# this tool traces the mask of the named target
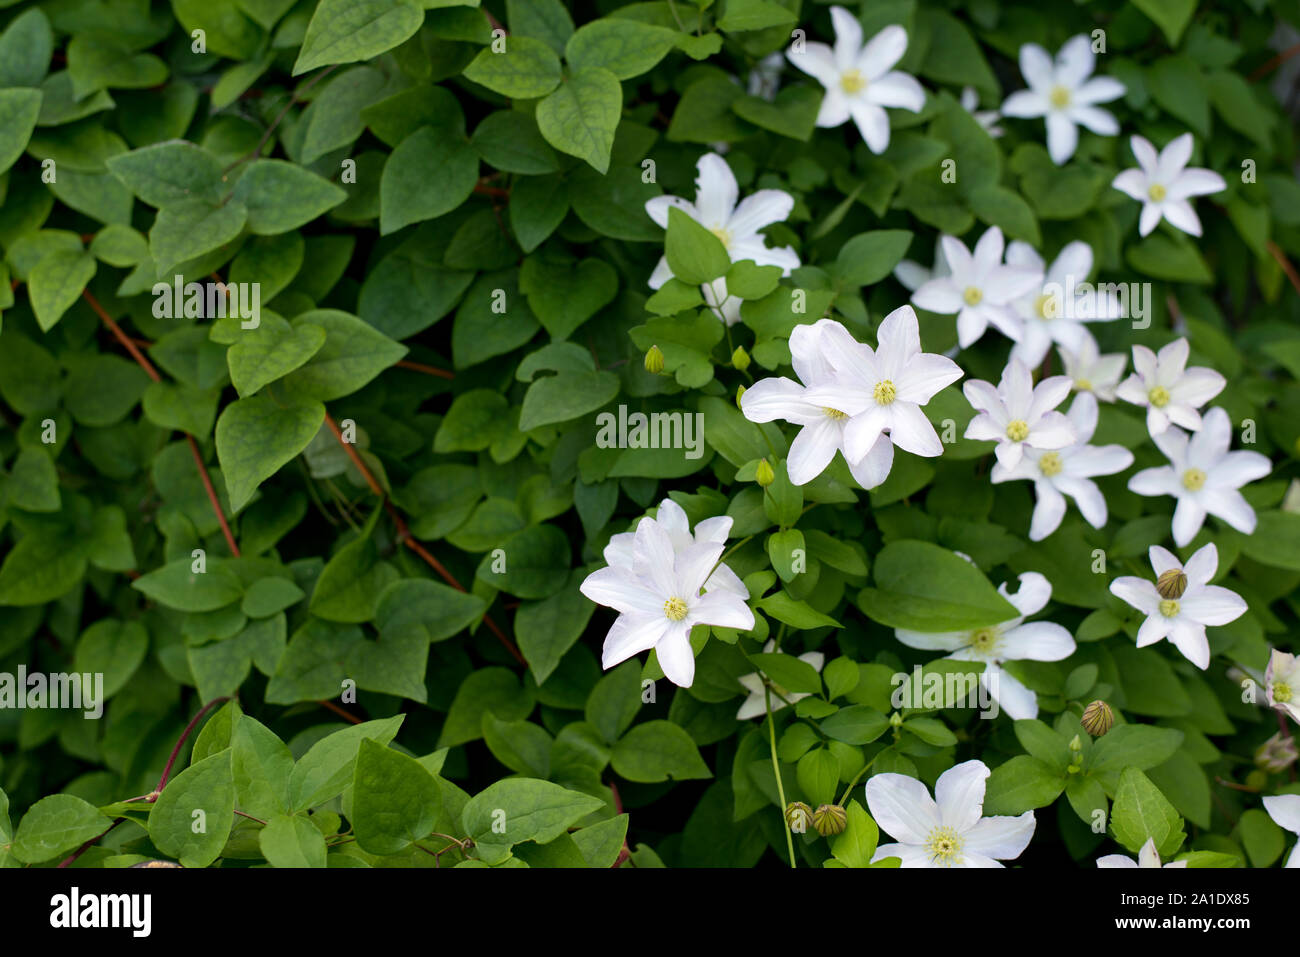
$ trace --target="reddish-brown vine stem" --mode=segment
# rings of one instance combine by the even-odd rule
[[[380,500],[393,521],[400,541],[430,566],[450,585],[460,591],[465,592],[464,586],[422,545],[412,536],[404,519],[397,510],[388,500],[382,488],[351,443],[345,441],[341,431],[331,415],[326,413],[325,421],[337,440],[367,483],[371,490]],[[484,623],[521,666],[527,667],[527,663],[517,647],[489,615],[484,615]]]
[[[154,382],[162,382],[161,376],[153,365],[143,354],[134,342],[108,314],[88,290],[83,290],[83,297],[97,315],[137,363]],[[232,531],[227,521],[212,483],[195,438],[187,433],[186,437],[200,476],[224,537],[233,556],[240,557],[240,553]]]

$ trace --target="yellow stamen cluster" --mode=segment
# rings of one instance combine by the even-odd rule
[[[852,94],[858,93],[866,87],[868,82],[858,69],[853,69],[841,74],[840,83],[842,89],[845,93]]]
[[[1171,396],[1168,390],[1162,386],[1156,386],[1149,391],[1148,396],[1151,405],[1157,408],[1163,408],[1170,402]]]
[[[1040,458],[1038,463],[1041,473],[1047,477],[1051,477],[1060,474],[1063,468],[1063,464],[1060,455],[1055,452],[1046,452]]]
[[[940,826],[931,831],[926,840],[926,847],[931,857],[932,862],[938,865],[951,867],[961,859],[961,853],[963,842],[961,835],[953,828],[945,826]]]
[[[1016,419],[1012,421],[1007,425],[1006,434],[1009,439],[1014,442],[1020,442],[1025,440],[1029,434],[1029,428],[1027,423],[1023,420]]]
[[[1203,470],[1195,468],[1190,468],[1183,473],[1182,480],[1182,484],[1187,490],[1195,492],[1200,490],[1204,485],[1207,478],[1206,474]]]
[[[1150,199],[1156,202],[1161,202],[1167,197],[1167,188],[1158,183],[1150,184],[1148,191]]]
[[[1063,109],[1071,104],[1071,94],[1069,89],[1061,85],[1056,85],[1051,90],[1049,96],[1049,100],[1052,107],[1056,109]]]
[[[664,611],[665,615],[669,620],[676,621],[682,621],[686,616],[688,611],[688,607],[685,601],[678,597],[671,597],[664,602]]]
[[[969,306],[975,306],[979,305],[983,298],[982,290],[974,286],[969,286],[964,290],[963,297],[964,302]]]
[[[894,402],[897,396],[897,390],[891,380],[883,380],[877,383],[873,391],[873,398],[878,405],[888,405]]]
[[[837,409],[829,407],[823,407],[823,411],[826,416],[834,420],[842,420],[848,417],[846,413]]]
[[[1158,609],[1162,616],[1168,618],[1172,618],[1178,615],[1180,606],[1178,601],[1170,599],[1164,599],[1159,604]]]

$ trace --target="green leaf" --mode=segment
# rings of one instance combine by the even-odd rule
[[[321,0],[308,25],[299,55],[293,67],[294,76],[323,65],[368,60],[399,45],[416,33],[424,20],[424,12],[420,4],[406,0]]]
[[[576,70],[562,85],[537,105],[537,122],[543,137],[556,149],[584,160],[602,175],[608,171],[615,130],[621,117],[622,89],[617,77],[600,66]]]
[[[213,251],[238,237],[244,228],[247,218],[247,210],[241,202],[233,200],[219,207],[201,200],[186,200],[160,208],[149,234],[150,254],[153,258],[158,276],[165,276],[178,265]]]
[[[603,68],[620,80],[630,79],[651,70],[674,46],[678,35],[675,31],[630,19],[603,18],[584,25],[569,38],[565,48],[565,57],[572,69]]]
[[[1089,773],[1117,771],[1130,767],[1145,770],[1164,763],[1177,751],[1183,740],[1183,733],[1174,729],[1157,727],[1150,725],[1129,724],[1116,727],[1095,742],[1088,764]]]
[[[508,855],[508,848],[525,841],[545,844],[563,834],[570,826],[604,805],[598,798],[545,781],[528,778],[512,778],[496,782],[467,802],[461,814],[463,831],[474,841],[482,857],[492,856],[497,863]]]
[[[806,801],[814,807],[835,802],[840,770],[839,762],[828,748],[820,747],[801,757],[796,766],[796,775],[799,787]]]
[[[850,800],[846,808],[847,821],[845,830],[831,841],[831,852],[835,859],[852,868],[864,868],[869,866],[878,844],[879,830],[874,821],[855,799]]]
[[[797,22],[797,16],[784,6],[771,0],[728,0],[724,15],[718,22],[719,29],[729,32],[739,32],[765,29]]]
[[[96,273],[97,265],[95,258],[88,252],[54,251],[44,257],[30,273],[29,286],[32,305],[38,324],[43,332],[51,329],[71,306],[80,298],[83,291]]]
[[[1176,47],[1196,8],[1196,0],[1132,0],[1133,5],[1149,17],[1164,33],[1171,47]]]
[[[294,765],[289,781],[289,799],[291,811],[301,811],[318,806],[341,793],[352,779],[361,740],[369,740],[386,746],[397,734],[405,715],[397,714],[392,717],[358,724],[333,733],[317,741]]]
[[[191,765],[170,780],[150,810],[148,824],[150,841],[162,852],[177,859],[184,867],[207,867],[219,856],[230,833],[234,818],[235,790],[232,775],[232,750],[225,749]]]
[[[143,202],[156,207],[170,206],[190,200],[201,200],[214,204],[220,201],[222,193],[222,167],[217,158],[201,147],[183,140],[173,140],[154,144],[109,158],[106,162],[109,171]]]
[[[83,843],[101,835],[111,824],[113,820],[82,799],[69,794],[55,794],[40,799],[24,814],[13,837],[11,851],[17,860],[27,863],[40,863],[73,851]]]
[[[877,739],[889,728],[889,719],[882,713],[865,705],[853,705],[839,710],[822,721],[820,725],[822,732],[831,738],[852,745],[865,745]]]
[[[751,661],[778,686],[786,693],[822,694],[821,678],[814,667],[796,656],[777,653],[761,653],[750,656]]]
[[[480,51],[463,73],[466,78],[506,97],[518,99],[535,99],[545,96],[557,87],[561,80],[561,68],[559,59],[549,46],[538,40],[513,36],[506,39],[504,51],[498,52],[492,45]]]
[[[434,777],[420,762],[373,740],[363,739],[360,743],[355,765],[352,796],[352,821],[358,844],[362,849],[375,854],[394,854],[427,835],[437,821],[442,807],[441,791]]]
[[[387,235],[409,224],[435,218],[456,208],[470,196],[478,178],[478,157],[467,141],[431,126],[423,126],[407,136],[393,151],[384,167],[380,183],[380,232]]]
[[[266,818],[285,813],[289,806],[289,780],[295,763],[288,747],[273,732],[260,722],[247,715],[242,715],[236,724],[230,743],[232,751],[231,768],[237,804],[240,809],[257,817]]]
[[[1010,759],[993,770],[987,781],[984,809],[985,816],[1018,815],[1027,810],[1046,806],[1054,801],[1066,787],[1066,777],[1038,759],[1027,755],[1020,755]]]
[[[858,595],[858,604],[869,618],[888,626],[931,633],[975,629],[1012,620],[1018,616],[1016,609],[1002,597],[974,565],[945,548],[930,543],[917,541],[896,541],[886,545],[876,557],[873,572],[878,589],[866,588]]]
[[[227,351],[231,382],[241,397],[250,396],[268,384],[281,378],[304,364],[316,354],[326,342],[327,334],[321,327],[305,322],[293,326],[271,322],[271,315],[263,314],[257,329],[242,331],[238,339]]]
[[[630,781],[650,783],[671,779],[678,780],[705,778],[713,776],[701,757],[695,744],[681,727],[666,720],[653,720],[634,727],[615,744],[611,758],[613,769],[621,776]]]
[[[232,509],[237,512],[249,502],[259,486],[303,450],[317,433],[324,421],[325,409],[319,401],[304,401],[282,406],[265,397],[259,395],[239,399],[226,406],[217,421],[215,434],[216,448]]]
[[[7,171],[24,151],[35,128],[41,107],[42,95],[39,90],[20,88],[0,89],[0,173]]]
[[[1252,865],[1257,868],[1268,868],[1282,855],[1285,844],[1285,836],[1282,830],[1265,811],[1257,808],[1252,808],[1243,812],[1237,824],[1241,840]]]
[[[278,160],[260,159],[249,165],[235,186],[233,197],[247,208],[247,228],[257,235],[275,235],[299,228],[347,199],[347,193],[339,187],[295,164]]]
[[[92,624],[81,636],[76,646],[74,668],[77,672],[103,675],[103,698],[111,697],[123,687],[144,661],[149,645],[149,634],[140,622],[106,618]]]
[[[459,591],[441,583],[425,579],[406,579],[391,583],[379,595],[373,622],[381,635],[394,636],[411,633],[428,642],[442,641],[460,632],[481,618],[486,608],[486,601],[477,595]],[[516,619],[516,633],[520,627]]]
[[[843,282],[850,286],[860,286],[873,285],[888,276],[906,253],[914,234],[906,230],[877,230],[854,236],[841,246],[836,261],[836,271]]]
[[[286,868],[322,868],[326,866],[327,852],[324,835],[310,820],[300,815],[279,814],[269,817],[266,827],[258,833],[259,846],[263,855],[272,866]]]
[[[407,354],[408,348],[394,341],[354,315],[334,309],[316,309],[301,313],[292,321],[295,329],[309,326],[323,329],[326,336],[324,344],[301,366],[287,375],[283,381],[287,389],[302,396],[323,401],[332,401],[356,392]]]
[[[1138,768],[1129,767],[1122,773],[1115,795],[1111,816],[1111,829],[1117,840],[1131,852],[1138,853],[1148,839],[1153,839],[1162,860],[1170,860],[1185,840],[1181,817],[1160,791]]]
[[[726,275],[730,267],[730,261],[725,246],[719,238],[685,213],[675,207],[670,207],[665,243],[665,255],[675,278],[694,285],[706,283]]]
[[[244,592],[242,583],[224,564],[211,559],[202,572],[195,571],[193,559],[187,557],[173,561],[136,579],[131,586],[154,601],[179,611],[200,612],[215,610],[237,602]]]

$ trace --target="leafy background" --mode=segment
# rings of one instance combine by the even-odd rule
[[[1266,710],[1242,703],[1230,665],[1262,670],[1270,644],[1293,648],[1300,577],[1300,514],[1279,509],[1300,457],[1300,190],[1295,177],[1292,69],[1268,44],[1279,23],[1300,24],[1297,0],[1102,0],[1056,5],[918,0],[849,3],[870,35],[891,22],[909,30],[904,68],[930,91],[922,114],[893,111],[890,149],[872,156],[852,128],[813,130],[820,88],[788,66],[773,102],[745,92],[749,71],[799,29],[830,42],[828,8],[818,0],[319,0],[0,0],[0,366],[3,564],[0,568],[0,670],[103,671],[109,700],[102,721],[59,710],[0,711],[0,866],[123,866],[154,858],[230,866],[632,865],[754,865],[786,854],[767,724],[734,718],[761,642],[780,631],[785,652],[824,651],[824,674],[763,659],[774,681],[812,696],[776,715],[779,765],[788,799],[830,803],[867,763],[933,780],[953,762],[977,756],[992,767],[986,813],[1040,809],[1025,864],[1088,866],[1115,841],[1134,852],[1147,834],[1203,864],[1273,864],[1286,843],[1257,797],[1295,786],[1252,766],[1253,750],[1277,729]],[[752,481],[757,458],[784,455],[790,435],[746,422],[732,403],[737,387],[787,364],[792,324],[832,314],[869,343],[879,317],[907,300],[889,270],[906,253],[928,264],[937,232],[977,235],[990,224],[1051,254],[1073,238],[1090,242],[1104,280],[1154,283],[1152,327],[1097,327],[1104,353],[1187,335],[1193,360],[1228,376],[1221,403],[1236,424],[1251,418],[1275,472],[1245,491],[1261,520],[1251,537],[1211,522],[1192,545],[1216,542],[1225,583],[1251,602],[1248,615],[1210,633],[1215,659],[1202,674],[1163,644],[1136,651],[1133,612],[1106,591],[1117,574],[1146,574],[1145,550],[1168,537],[1169,501],[1130,494],[1121,475],[1102,480],[1112,519],[1098,532],[1071,515],[1046,542],[1028,543],[1029,488],[987,483],[988,448],[960,439],[934,461],[899,454],[888,482],[864,494],[840,466],[801,490],[779,476],[766,497]],[[729,513],[742,546],[727,560],[761,598],[756,632],[708,636],[691,689],[673,689],[650,660],[601,673],[597,651],[612,618],[576,592],[607,540],[669,494],[696,520]],[[1045,616],[1070,628],[1080,645],[1068,661],[1010,666],[1040,696],[1040,722],[980,721],[969,711],[908,711],[890,727],[889,675],[921,661],[870,608],[881,594],[920,618],[941,598],[980,622],[1002,611],[989,585],[1040,570],[1055,588]],[[744,323],[729,331],[692,301],[646,300],[663,238],[643,204],[663,192],[692,197],[695,159],[719,143],[743,190],[773,186],[797,198],[791,220],[766,231],[806,263],[789,281],[745,285]],[[1120,139],[1085,136],[1068,166],[1049,162],[1040,123],[1010,120],[995,141],[956,102],[967,85],[991,108],[1019,85],[1016,51],[1103,28],[1099,70],[1125,82]],[[1136,236],[1137,205],[1109,187],[1135,131],[1161,143],[1188,129],[1229,190],[1200,205],[1206,237]],[[595,446],[595,413],[616,408],[704,413],[705,455]],[[261,284],[262,325],[153,315],[153,282],[173,277]],[[857,793],[842,838],[797,838],[798,864],[865,866],[877,839]],[[1159,462],[1138,411],[1106,405],[1096,440],[1133,448],[1139,468]],[[1125,722],[1104,739],[1082,738],[1082,772],[1067,771],[1083,704],[1106,698]],[[1006,344],[988,341],[960,356],[968,378],[997,379]],[[963,429],[972,412],[953,386],[925,410]],[[921,316],[927,352],[955,345],[952,320]],[[1110,833],[1092,832],[1089,810],[1114,803]],[[667,358],[663,375],[646,373],[641,356],[656,344]],[[801,540],[809,567],[797,574],[779,558]],[[964,579],[952,548],[970,554],[983,574]],[[506,55],[489,48],[496,27],[509,31]],[[794,289],[807,295],[807,317],[791,315]]]

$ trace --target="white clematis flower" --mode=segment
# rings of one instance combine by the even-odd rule
[[[790,50],[786,56],[794,66],[816,79],[826,89],[815,124],[820,128],[837,127],[852,119],[870,150],[878,155],[889,146],[890,126],[885,108],[899,108],[918,113],[925,105],[925,91],[913,76],[891,69],[903,57],[908,45],[908,33],[899,25],[889,25],[864,45],[861,22],[844,7],[832,6],[831,13],[836,39],[833,49],[822,42],[806,42],[802,51]]]
[[[1013,307],[1022,319],[1022,334],[1011,353],[1032,368],[1041,363],[1054,343],[1067,349],[1079,349],[1086,331],[1083,323],[1120,319],[1120,305],[1113,293],[1085,292],[1077,287],[1087,282],[1093,266],[1093,251],[1086,242],[1076,241],[1067,244],[1048,268],[1043,259],[1028,243],[1013,241],[1007,249],[1006,261],[1009,265],[1045,274],[1043,285],[1014,301]]]
[[[1017,299],[1041,288],[1043,274],[1041,270],[1003,264],[1005,242],[1001,229],[995,226],[988,229],[976,244],[973,253],[957,238],[945,235],[941,239],[944,257],[950,271],[948,275],[933,278],[914,292],[911,302],[918,307],[944,315],[956,314],[959,345],[967,349],[982,336],[990,324],[1013,340],[1021,339],[1023,322],[1010,304]]]
[[[1168,572],[1182,572],[1186,579],[1185,590],[1176,598],[1164,598],[1153,581],[1132,576],[1119,577],[1110,584],[1111,592],[1147,617],[1139,629],[1136,642],[1137,647],[1145,647],[1167,637],[1188,660],[1203,670],[1208,667],[1210,652],[1205,627],[1227,624],[1244,614],[1249,606],[1240,596],[1228,589],[1208,584],[1217,572],[1218,558],[1216,545],[1209,543],[1196,551],[1184,566],[1169,550],[1153,545],[1149,551],[1149,558],[1158,582]]]
[[[644,516],[639,523],[656,522],[667,532],[675,554],[683,553],[696,544],[726,544],[734,520],[729,516],[713,517],[699,521],[692,535],[688,518],[684,510],[669,497],[660,504],[655,517]],[[613,534],[602,553],[607,564],[633,571],[635,567],[635,531]],[[745,598],[749,597],[748,590],[730,567],[720,563],[703,587],[706,593],[716,588],[724,589]]]
[[[898,773],[880,773],[870,778],[865,787],[869,812],[881,829],[900,842],[879,846],[871,860],[876,861],[889,857],[899,857],[903,868],[959,867],[964,868],[1002,868],[1000,861],[1017,858],[1032,839],[1036,824],[1032,810],[1017,816],[982,816],[986,782],[991,770],[981,761],[971,760],[951,767],[937,779],[934,799],[921,781]]]
[[[1238,531],[1249,534],[1256,528],[1257,515],[1237,489],[1266,475],[1273,469],[1270,460],[1260,453],[1247,451],[1228,451],[1231,439],[1231,426],[1226,411],[1216,406],[1204,416],[1202,428],[1190,437],[1179,428],[1170,428],[1152,438],[1171,465],[1141,470],[1129,480],[1128,488],[1138,494],[1148,496],[1172,495],[1177,499],[1172,525],[1173,539],[1180,547],[1189,543],[1201,528],[1208,513],[1216,516]]]
[[[1009,468],[997,462],[992,469],[991,480],[994,484],[1017,480],[1034,481],[1036,500],[1029,536],[1032,541],[1039,541],[1051,534],[1059,527],[1066,509],[1065,495],[1073,498],[1084,519],[1095,528],[1103,528],[1109,515],[1105,498],[1091,478],[1119,473],[1133,464],[1133,453],[1120,445],[1094,446],[1088,444],[1096,430],[1098,418],[1097,400],[1089,393],[1079,393],[1073,401],[1067,416],[1077,436],[1077,442],[1056,452],[1027,448],[1019,463]]]
[[[1187,339],[1181,338],[1162,347],[1158,354],[1143,345],[1133,345],[1132,350],[1135,371],[1116,390],[1117,397],[1127,402],[1147,408],[1147,423],[1150,434],[1154,437],[1167,429],[1172,423],[1193,431],[1201,428],[1201,417],[1197,409],[1219,394],[1226,385],[1226,377],[1207,367],[1186,368],[1190,347]]]
[[[1034,386],[1030,370],[1023,362],[1013,357],[1004,369],[998,388],[983,380],[969,380],[964,385],[964,393],[969,403],[980,413],[971,420],[964,434],[964,438],[996,441],[995,456],[1004,468],[1013,468],[1019,463],[1027,447],[1047,451],[1061,450],[1077,442],[1077,436],[1068,418],[1054,409],[1070,394],[1071,380],[1065,376],[1048,377]]]
[[[1144,237],[1154,230],[1162,218],[1181,231],[1199,237],[1202,233],[1201,223],[1188,198],[1216,193],[1227,189],[1223,177],[1211,170],[1203,168],[1186,169],[1194,146],[1192,133],[1186,133],[1172,140],[1159,154],[1150,141],[1139,135],[1134,135],[1129,142],[1140,167],[1121,171],[1112,182],[1113,187],[1143,203],[1139,221],[1139,234]]]
[[[1035,718],[1039,712],[1036,694],[1002,668],[1002,662],[1019,660],[1056,661],[1066,658],[1076,650],[1075,640],[1063,626],[1049,622],[1026,622],[1025,618],[1042,610],[1050,599],[1052,586],[1044,576],[1036,572],[1027,572],[1019,576],[1019,590],[1010,594],[1004,582],[998,592],[1021,613],[1018,617],[990,627],[961,632],[927,633],[901,629],[895,629],[896,638],[910,647],[926,650],[945,651],[949,659],[985,663],[985,669],[979,676],[979,683],[1014,720]]]
[[[960,367],[945,357],[921,352],[917,319],[912,308],[905,306],[891,312],[879,325],[877,350],[858,342],[838,321],[823,319],[811,326],[797,326],[790,339],[792,359],[803,386],[784,378],[765,378],[744,392],[740,409],[750,421],[765,422],[780,419],[804,426],[791,447],[788,468],[792,483],[802,486],[820,474],[830,463],[837,450],[842,452],[856,481],[869,490],[884,482],[892,466],[894,445],[918,455],[932,457],[942,454],[942,442],[921,409],[941,389],[961,377]]]
[[[1063,362],[1065,375],[1071,377],[1075,391],[1090,393],[1102,402],[1112,402],[1116,400],[1118,386],[1127,364],[1127,357],[1121,353],[1101,355],[1096,341],[1089,332],[1085,329],[1080,337],[1076,351],[1058,345],[1058,352]]]
[[[979,95],[973,86],[965,86],[962,91],[960,99],[960,104],[981,126],[988,133],[991,138],[1000,138],[1005,131],[997,124],[1002,115],[997,110],[985,111],[979,110]]]
[[[1065,42],[1054,61],[1043,47],[1030,43],[1021,47],[1019,55],[1020,69],[1029,89],[1011,94],[1002,105],[1002,115],[1023,118],[1046,117],[1048,154],[1056,165],[1064,164],[1074,153],[1077,147],[1079,124],[1099,135],[1115,136],[1121,129],[1113,114],[1095,104],[1113,101],[1126,93],[1125,84],[1111,77],[1091,77],[1096,64],[1089,36],[1078,35]]]
[[[701,624],[750,631],[754,626],[754,615],[741,596],[721,587],[702,594],[722,554],[725,545],[712,541],[695,544],[678,553],[668,532],[658,521],[642,521],[634,534],[632,568],[612,565],[589,574],[579,589],[593,602],[614,608],[620,613],[606,638],[601,659],[605,670],[643,651],[655,650],[665,676],[680,687],[691,687],[696,662],[689,638],[692,627]]]
[[[1300,795],[1287,794],[1285,795],[1267,796],[1263,798],[1265,809],[1274,822],[1284,829],[1300,835]],[[1285,864],[1286,868],[1300,868],[1300,840],[1294,847]]]
[[[669,208],[676,207],[709,230],[721,240],[732,262],[748,260],[762,266],[780,266],[785,277],[801,264],[798,256],[791,247],[767,247],[760,229],[787,219],[794,205],[794,198],[782,190],[762,189],[738,202],[739,187],[736,178],[725,160],[716,153],[706,153],[697,162],[696,196],[694,204],[678,196],[658,196],[646,202],[645,210],[655,223],[667,229]],[[700,286],[706,303],[717,310],[729,327],[739,321],[741,300],[728,296],[724,277]],[[666,258],[662,257],[649,279],[650,288],[659,290],[673,275]]]
[[[757,671],[737,678],[738,682],[750,693],[737,712],[737,720],[745,721],[767,713],[767,697],[762,677]],[[774,685],[774,693],[770,703],[773,713],[810,695],[808,693],[793,693]],[[820,673],[825,663],[824,653],[813,651],[799,655],[798,659],[807,663]],[[765,654],[773,652],[776,640],[769,640],[763,648]]]
[[[1264,684],[1268,705],[1289,715],[1294,720],[1300,723],[1300,660],[1294,655],[1273,648],[1265,674]]]
[[[1153,838],[1149,838],[1140,850],[1137,861],[1124,855],[1115,854],[1103,856],[1097,860],[1097,867],[1102,868],[1161,868],[1162,864]],[[1187,868],[1187,861],[1177,861],[1162,865],[1165,868]]]

